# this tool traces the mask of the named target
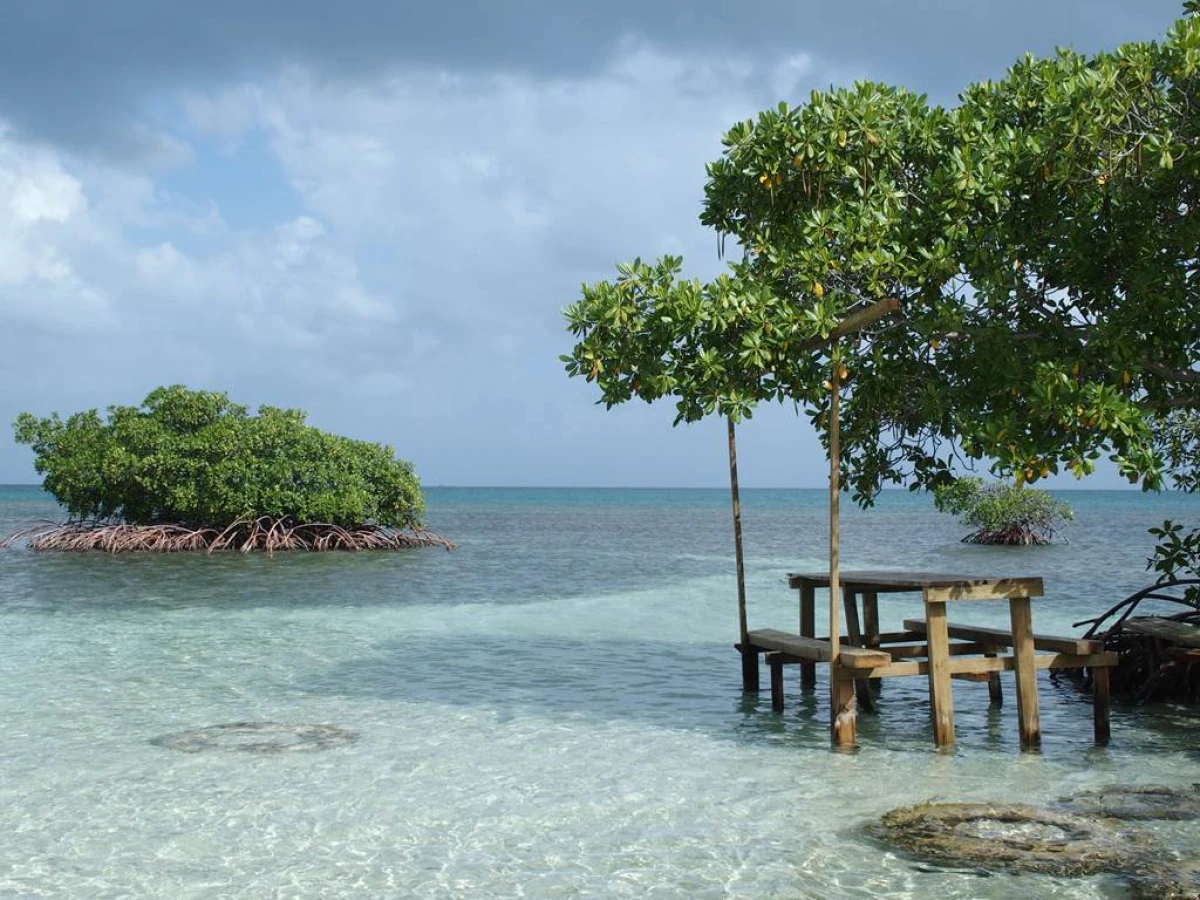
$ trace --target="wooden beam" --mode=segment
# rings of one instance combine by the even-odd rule
[[[891,655],[893,659],[924,657],[928,656],[928,648],[926,644],[901,644],[885,646],[883,650]],[[984,654],[991,646],[970,641],[961,643],[951,643],[948,648],[950,656],[975,655]]]
[[[815,636],[815,590],[811,584],[805,584],[800,587],[800,635],[811,638]],[[814,663],[803,663],[801,667],[801,689],[813,689],[816,683],[815,667]]]
[[[857,595],[853,590],[843,589],[844,605],[844,610],[846,617],[847,633],[850,642],[853,646],[862,647],[863,643],[859,617]],[[865,679],[858,679],[855,683],[855,693],[858,706],[863,710],[869,712],[875,712],[869,681]]]
[[[810,339],[801,345],[801,350],[815,350],[835,343],[841,338],[859,332],[889,315],[900,312],[900,300],[893,298],[886,298],[854,312],[845,317],[830,333],[828,337]]]
[[[864,591],[862,595],[863,614],[864,622],[863,646],[870,648],[878,648],[881,643],[880,624],[878,604],[878,594],[874,591]],[[876,691],[881,690],[881,683],[877,678],[869,682],[871,688]]]
[[[1023,749],[1037,749],[1041,743],[1040,717],[1035,664],[1035,651],[1032,628],[1031,600],[1027,597],[1013,597],[1010,601],[1010,616],[1014,641],[1013,652],[1020,740]]]
[[[989,579],[978,582],[965,581],[957,584],[945,586],[931,586],[924,589],[929,600],[939,602],[966,600],[989,600],[1037,597],[1043,594],[1043,582],[1041,578],[1005,578],[1003,579]]]
[[[1091,669],[1092,681],[1094,724],[1094,742],[1099,746],[1106,746],[1110,740],[1110,727],[1111,695],[1109,671],[1106,666],[1098,666]]]
[[[1038,670],[1051,669],[1106,667],[1117,665],[1118,653],[1105,651],[1100,653],[1080,656],[1065,654],[1039,654],[1034,657],[1034,668]],[[949,658],[947,667],[951,675],[967,672],[990,672],[1011,671],[1015,668],[1013,656],[988,658]],[[899,662],[873,669],[860,670],[855,674],[881,678],[929,675],[929,660]]]
[[[947,748],[955,744],[955,730],[953,714],[953,699],[950,681],[951,670],[949,664],[947,621],[945,603],[931,600],[927,593],[925,605],[929,656],[929,689],[930,711],[935,734],[935,743],[938,748]]]

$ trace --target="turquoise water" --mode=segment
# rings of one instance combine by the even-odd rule
[[[463,489],[429,489],[429,526],[460,543],[455,553],[175,556],[36,555],[22,549],[0,552],[0,897],[328,898],[375,897],[1117,898],[1126,895],[1119,878],[981,877],[923,867],[864,839],[860,827],[891,807],[930,799],[1040,802],[1108,782],[1200,781],[1196,720],[1175,707],[1116,709],[1110,748],[1092,748],[1090,705],[1072,686],[1041,680],[1044,752],[1019,753],[1011,683],[1003,710],[990,711],[980,686],[955,683],[957,751],[933,751],[921,680],[889,681],[878,715],[860,715],[860,752],[829,753],[825,686],[803,695],[790,672],[786,712],[740,692],[728,496],[722,491]],[[969,547],[958,542],[963,530],[920,496],[888,493],[872,511],[845,511],[844,565],[1040,575],[1048,592],[1034,607],[1038,630],[1064,630],[1144,584],[1149,525],[1200,516],[1198,498],[1074,491],[1070,544],[1018,549]],[[785,573],[823,566],[827,525],[823,491],[749,491],[744,498],[751,625],[790,628],[797,614]],[[186,729],[243,721],[331,724],[357,732],[354,743],[314,753],[179,752],[151,741]],[[33,488],[0,488],[0,532],[58,512]],[[1149,826],[1166,845],[1185,851],[1199,836],[1189,822]],[[884,603],[885,628],[920,610],[909,599]],[[980,623],[1004,624],[1004,610],[978,603],[964,615]]]

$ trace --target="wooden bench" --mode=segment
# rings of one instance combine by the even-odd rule
[[[793,658],[797,661],[828,662],[832,659],[832,646],[829,640],[811,638],[772,629],[749,631],[748,640],[751,645],[764,651],[777,651]],[[839,644],[839,654],[842,666],[854,669],[871,669],[891,663],[892,657],[887,651],[854,647]]]
[[[772,669],[773,704],[778,709],[782,691],[781,665],[799,662],[803,689],[815,686],[817,663],[830,662],[830,711],[833,743],[837,747],[854,747],[857,708],[871,709],[882,679],[918,675],[928,680],[930,717],[936,745],[943,749],[955,744],[951,679],[987,680],[996,690],[994,700],[1000,702],[998,672],[1013,671],[1021,749],[1037,749],[1041,740],[1037,670],[1088,667],[1092,673],[1097,744],[1108,742],[1109,668],[1116,663],[1116,655],[1087,640],[1033,634],[1031,600],[1044,595],[1043,579],[1031,576],[1003,577],[892,571],[841,571],[839,580],[841,596],[830,593],[830,626],[840,631],[840,607],[844,607],[846,638],[830,635],[840,649],[834,661],[832,641],[816,636],[815,592],[833,587],[832,572],[789,573],[788,584],[799,592],[799,634],[766,630],[742,633],[743,684],[757,685],[758,659],[765,652]],[[975,601],[1004,601],[1012,631],[948,625],[947,605]],[[905,632],[883,633],[879,620],[879,599],[883,594],[920,593],[925,617],[905,623]]]
[[[784,704],[783,665],[795,663],[829,663],[832,658],[832,646],[830,640],[812,638],[772,629],[763,629],[748,632],[748,642],[755,653],[765,651],[764,661],[769,665],[772,707],[777,711],[782,711]],[[848,646],[839,643],[839,660],[841,665],[850,669],[872,669],[892,663],[892,656],[884,651]]]
[[[1109,723],[1111,703],[1108,668],[1118,664],[1118,654],[1104,651],[1101,640],[1055,636],[1035,633],[1032,637],[1034,649],[1044,653],[1034,657],[1034,668],[1041,669],[1089,668],[1092,675],[1095,737],[1098,743],[1107,743],[1110,729]],[[1013,634],[1008,630],[947,623],[946,630],[950,638],[982,644],[990,650],[984,655],[993,665],[998,664],[1004,669],[1013,669],[1011,658],[998,658],[993,648],[1012,648],[1015,643]],[[992,704],[999,705],[1003,702],[998,671],[993,671],[986,676]],[[903,622],[904,629],[921,634],[927,633],[927,622],[921,619],[908,619]],[[969,674],[962,673],[958,676],[982,679],[982,672]]]
[[[1001,656],[1000,651],[1013,647],[1015,642],[1012,632],[1007,630],[947,623],[947,635],[959,643],[950,644],[947,665],[952,678],[988,683],[991,702],[999,706],[1003,700],[999,679],[999,672],[1015,670],[1014,656]],[[1117,654],[1104,651],[1101,641],[1078,638],[1033,634],[1033,649],[1041,652],[1032,659],[1034,669],[1090,668],[1093,676],[1094,722],[1097,740],[1102,743],[1108,740],[1110,708],[1108,668],[1117,664]],[[910,619],[903,622],[904,631],[877,635],[881,648],[866,648],[839,644],[839,665],[853,678],[927,674],[930,664],[924,657],[928,652],[926,645],[910,643],[928,634],[927,622],[922,619]],[[770,670],[772,709],[782,711],[784,704],[783,665],[829,663],[833,655],[829,639],[807,637],[773,629],[762,629],[748,632],[749,651],[762,654]]]
[[[1162,639],[1181,646],[1191,648],[1200,648],[1200,627],[1187,623],[1159,617],[1138,617],[1127,619],[1123,626],[1123,630]]]

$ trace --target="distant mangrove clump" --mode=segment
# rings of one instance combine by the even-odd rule
[[[424,500],[411,464],[396,458],[392,447],[333,435],[307,424],[304,411],[263,406],[253,415],[221,393],[172,386],[154,389],[139,406],[110,406],[105,417],[93,409],[61,419],[57,413],[43,419],[23,412],[13,425],[17,442],[31,446],[44,487],[69,512],[67,523],[32,527],[7,539],[23,538],[34,550],[172,551],[233,549],[247,551],[398,549],[425,546],[453,547],[449,542],[423,528]]]
[[[960,478],[950,484],[937,488],[934,493],[935,504],[938,510],[957,515],[962,524],[976,529],[962,540],[969,543],[999,545],[1023,545],[1048,544],[1062,523],[1073,519],[1074,515],[1068,504],[1053,497],[1045,491],[1026,487],[1001,483],[986,484],[979,478]]]

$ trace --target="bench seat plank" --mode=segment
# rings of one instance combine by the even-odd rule
[[[1126,620],[1123,626],[1124,630],[1159,638],[1190,648],[1200,648],[1200,627],[1188,623],[1155,617],[1137,617]]]
[[[748,632],[748,642],[753,646],[770,651],[778,651],[798,659],[816,662],[829,662],[832,656],[832,648],[830,642],[770,629],[764,629]],[[858,669],[888,665],[893,659],[888,652],[841,645],[839,649],[840,662],[844,667]]]
[[[1099,652],[1103,649],[1100,641],[1077,638],[1034,634],[1034,647],[1039,650],[1071,655],[1086,655]],[[948,629],[950,638],[1007,647],[1013,646],[1013,634],[1007,630],[961,625],[949,624]],[[919,633],[925,633],[926,625],[923,619],[904,620],[904,628]]]

